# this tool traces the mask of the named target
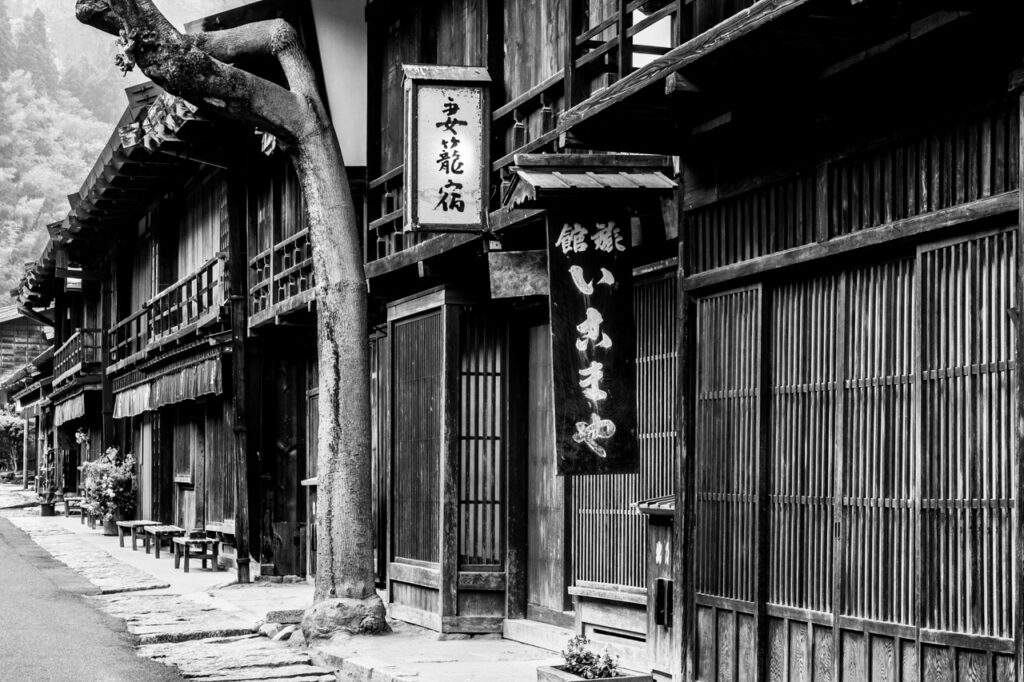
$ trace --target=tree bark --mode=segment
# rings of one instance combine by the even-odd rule
[[[369,389],[369,354],[365,279],[356,214],[339,143],[316,84],[315,74],[293,28],[279,19],[185,37],[169,24],[151,0],[77,0],[76,13],[82,22],[132,40],[131,58],[157,85],[205,110],[273,133],[291,158],[302,186],[313,253],[318,319],[319,394],[318,511],[318,553],[314,603],[302,624],[308,640],[328,637],[337,632],[386,632],[384,607],[374,588]],[[285,73],[288,89],[225,63],[252,54],[274,55]]]

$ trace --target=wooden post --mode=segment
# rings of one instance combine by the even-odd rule
[[[102,433],[101,450],[113,442],[115,437],[114,430],[114,400],[112,386],[112,379],[106,371],[110,364],[110,347],[108,330],[113,326],[112,312],[113,302],[113,274],[108,267],[108,274],[104,279],[101,285],[101,309],[100,313],[101,341],[101,361],[100,365],[101,379],[101,389]]]
[[[244,584],[250,581],[248,462],[248,448],[246,418],[246,388],[247,284],[245,202],[245,185],[243,172],[232,170],[228,188],[228,273],[226,287],[230,308],[231,330],[231,376],[232,386],[231,399],[226,411],[233,429],[233,453],[235,468],[235,539],[237,581]]]
[[[1016,308],[1014,317],[1015,343],[1016,441],[1015,461],[1013,469],[1016,475],[1014,483],[1014,517],[1015,523],[1014,554],[1016,565],[1015,577],[1016,583],[1013,595],[1013,625],[1015,668],[1015,677],[1018,682],[1024,682],[1024,639],[1022,631],[1024,627],[1024,552],[1024,478],[1022,471],[1024,448],[1024,320],[1021,312],[1024,307],[1024,189],[1021,182],[1024,172],[1024,135],[1019,135],[1018,162],[1018,218],[1016,252]],[[1019,125],[1024,125],[1024,93],[1019,97],[1018,114]]]
[[[679,454],[673,466],[675,502],[676,507],[673,532],[673,580],[676,586],[673,592],[673,617],[672,621],[674,650],[681,656],[673,665],[673,680],[691,680],[695,677],[693,551],[694,508],[692,491],[694,466],[694,432],[693,425],[695,378],[694,308],[692,299],[682,285],[689,272],[689,259],[691,246],[686,228],[685,191],[681,170],[676,198],[678,222],[677,297],[676,341],[677,345],[678,429]]]
[[[458,616],[458,610],[459,490],[459,442],[460,388],[459,363],[460,310],[458,306],[445,305],[442,310],[444,340],[442,410],[442,434],[440,490],[441,497],[440,550],[440,567],[441,579],[440,588],[441,626],[442,632],[448,631],[444,619]]]
[[[528,554],[528,487],[525,483],[528,479],[528,411],[525,398],[528,387],[528,373],[518,369],[528,367],[529,353],[529,341],[526,332],[527,326],[524,316],[520,315],[509,322],[507,347],[508,359],[506,366],[510,368],[506,385],[505,401],[507,416],[505,429],[506,441],[506,470],[505,485],[507,505],[506,520],[506,619],[521,619],[526,617]]]
[[[627,10],[628,0],[618,0],[618,10],[617,25],[618,37],[617,62],[617,78],[621,80],[630,73],[632,65],[632,39],[627,36],[628,31],[632,24],[632,13]]]
[[[582,80],[576,70],[575,62],[576,58],[575,39],[582,31],[583,19],[584,15],[581,0],[565,0],[564,5],[564,92],[565,102],[563,110],[567,110],[584,99],[584,89]]]
[[[28,489],[28,475],[29,447],[30,419],[24,419],[23,442],[23,468],[22,472],[23,484],[23,489]]]

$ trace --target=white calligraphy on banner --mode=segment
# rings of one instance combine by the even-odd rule
[[[416,105],[416,221],[422,225],[471,225],[479,223],[485,198],[482,183],[483,92],[481,88],[452,87],[424,85],[419,90]]]

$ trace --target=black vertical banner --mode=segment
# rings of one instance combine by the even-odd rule
[[[638,471],[636,429],[635,342],[629,214],[621,210],[598,211],[591,209],[578,211],[558,210],[549,212],[547,225],[556,456],[558,475],[632,473]]]

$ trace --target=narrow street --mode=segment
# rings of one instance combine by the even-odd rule
[[[83,599],[83,595],[98,594],[98,589],[82,577],[54,559],[5,518],[0,518],[0,574],[6,578],[0,581],[0,611],[4,624],[0,631],[0,669],[3,680],[41,682],[81,681],[116,682],[139,680],[158,682],[183,679],[171,667],[137,656],[131,637],[125,632],[123,622],[98,611]]]

